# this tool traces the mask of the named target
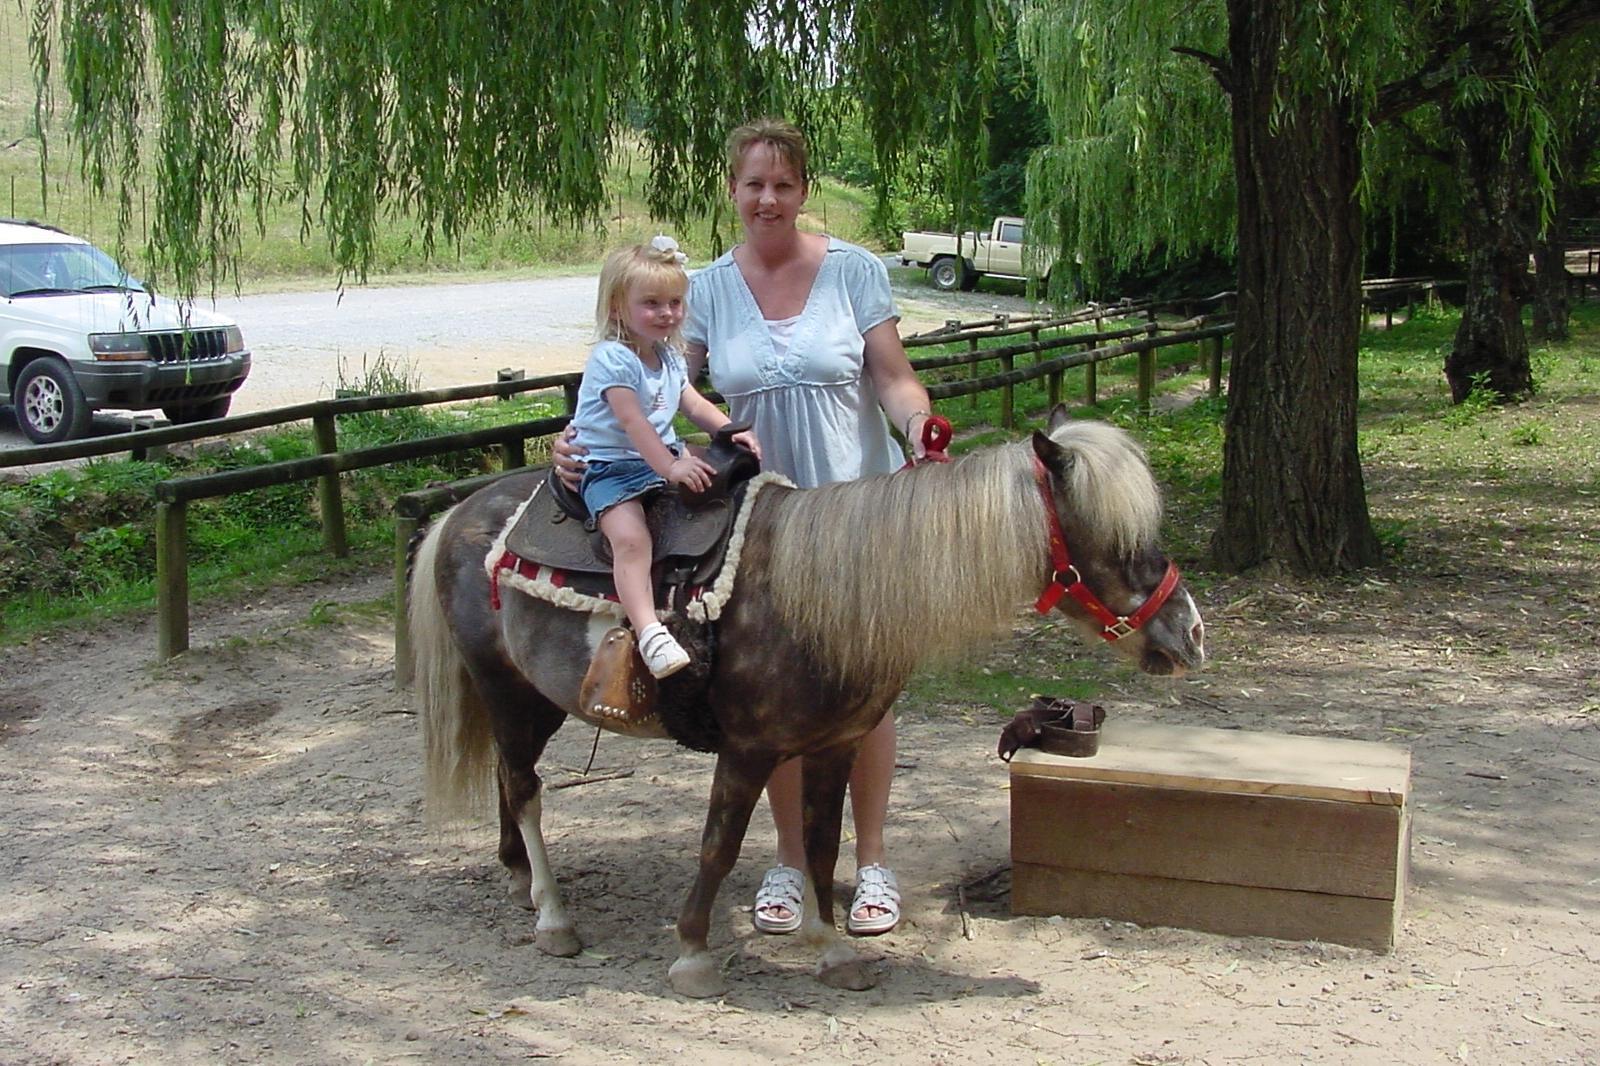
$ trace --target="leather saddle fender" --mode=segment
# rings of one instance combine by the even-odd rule
[[[734,497],[742,484],[759,472],[760,464],[753,453],[730,439],[749,425],[729,425],[717,431],[703,457],[715,468],[711,486],[703,492],[691,492],[682,487],[652,494],[644,499],[647,522],[652,532],[655,572],[668,583],[694,582],[706,569],[700,564],[708,559],[714,575],[735,513]],[[580,496],[565,485],[553,467],[519,522],[509,531],[505,547],[518,557],[570,572],[609,575],[612,563],[608,543],[602,533],[589,528],[589,516]]]

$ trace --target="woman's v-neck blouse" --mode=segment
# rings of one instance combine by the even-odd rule
[[[691,278],[684,335],[689,344],[707,348],[712,385],[727,399],[732,420],[752,422],[763,449],[763,468],[784,474],[803,488],[897,470],[905,458],[889,432],[870,378],[864,372],[864,333],[897,316],[884,263],[863,248],[832,238],[785,353],[777,352],[769,326],[730,251]]]

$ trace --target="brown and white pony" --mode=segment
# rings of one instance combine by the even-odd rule
[[[809,880],[803,934],[819,949],[818,976],[833,987],[866,988],[873,978],[834,925],[833,888],[847,778],[860,740],[879,722],[915,668],[932,658],[960,653],[1005,631],[1025,602],[1053,603],[1091,638],[1104,638],[1148,673],[1178,675],[1204,661],[1200,612],[1156,544],[1161,497],[1140,449],[1126,433],[1103,423],[1070,421],[1058,407],[1047,435],[882,477],[803,490],[768,484],[751,503],[731,594],[721,614],[705,703],[722,731],[697,872],[676,924],[681,953],[668,972],[671,987],[686,996],[718,996],[725,987],[706,940],[715,893],[733,866],[763,784],[780,760],[803,756],[804,834]],[[577,715],[579,684],[607,619],[559,607],[507,587],[493,610],[484,560],[503,524],[543,473],[510,476],[473,495],[433,525],[417,552],[410,609],[431,821],[466,815],[498,784],[501,862],[510,870],[513,892],[538,910],[536,944],[547,953],[572,956],[581,948],[549,862],[540,827],[542,796],[535,763],[567,715]],[[589,723],[622,731],[615,719]]]

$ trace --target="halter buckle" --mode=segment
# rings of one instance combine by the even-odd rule
[[[1114,641],[1135,633],[1137,628],[1129,624],[1127,616],[1119,616],[1114,623],[1103,627],[1103,632],[1107,640]]]

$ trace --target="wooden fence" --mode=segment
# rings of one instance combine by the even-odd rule
[[[1002,418],[1009,429],[1013,418],[1013,389],[1019,383],[1048,377],[1049,403],[1059,402],[1061,375],[1069,368],[1082,366],[1088,369],[1087,403],[1094,403],[1094,369],[1099,362],[1135,354],[1139,360],[1137,379],[1140,410],[1148,411],[1154,385],[1157,350],[1183,344],[1204,344],[1208,353],[1209,382],[1213,393],[1219,390],[1223,339],[1232,329],[1231,321],[1203,326],[1191,321],[1168,327],[1167,336],[1157,335],[1163,329],[1152,320],[1129,329],[1041,338],[1037,331],[1062,326],[1061,321],[997,322],[991,329],[975,331],[956,323],[935,334],[905,339],[909,348],[987,337],[1033,333],[1031,341],[999,348],[977,349],[955,355],[912,360],[918,370],[976,363],[998,358],[1003,366],[999,373],[927,386],[930,397],[936,400],[1000,389],[1003,393]],[[408,687],[413,676],[414,662],[406,615],[409,584],[409,555],[414,538],[433,515],[514,470],[508,470],[403,494],[395,501],[394,580],[395,687]],[[1014,365],[1017,355],[1034,354],[1035,363],[1022,367]],[[1081,349],[1046,358],[1045,353],[1065,348]],[[1137,338],[1106,346],[1103,340]]]
[[[524,466],[527,440],[560,433],[575,410],[579,373],[391,395],[341,397],[193,424],[142,430],[93,439],[0,452],[0,469],[127,452],[140,459],[172,444],[309,421],[319,453],[312,457],[163,481],[154,486],[156,538],[157,657],[164,660],[189,648],[187,505],[191,502],[301,481],[317,480],[324,547],[337,557],[347,553],[340,473],[489,446],[499,449],[505,471]],[[1009,429],[1014,425],[1014,386],[1046,377],[1050,403],[1059,402],[1063,372],[1074,367],[1086,367],[1086,403],[1097,400],[1096,366],[1102,361],[1134,355],[1138,358],[1137,390],[1140,409],[1148,409],[1154,388],[1157,350],[1195,343],[1208,364],[1212,392],[1220,390],[1223,339],[1231,329],[1231,322],[1211,323],[1202,318],[1163,324],[1157,320],[1155,304],[1145,302],[1091,307],[1066,315],[999,316],[980,323],[951,322],[936,331],[904,338],[907,349],[965,343],[966,352],[912,359],[919,372],[971,365],[971,376],[928,384],[929,396],[939,400],[997,390],[1002,394],[1001,422]],[[339,450],[336,419],[342,415],[450,403],[561,388],[566,412],[561,415],[395,444],[345,451]],[[433,513],[502,474],[494,474],[404,495],[396,502],[397,679],[409,677],[410,657],[404,630],[405,549],[413,534]],[[1141,315],[1137,325],[1106,329],[1107,321]],[[1018,342],[984,349],[979,342],[1013,337]],[[999,372],[980,375],[979,363],[998,361]],[[1073,326],[1093,324],[1092,332],[1069,332]],[[1199,302],[1225,303],[1229,293]]]

